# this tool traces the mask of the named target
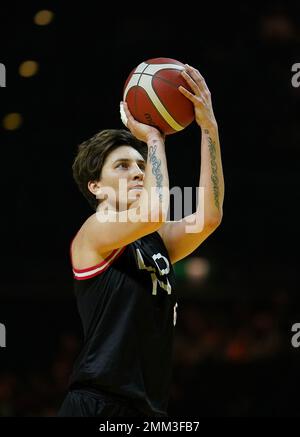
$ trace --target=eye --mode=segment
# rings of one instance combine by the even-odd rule
[[[119,163],[116,167],[117,168],[121,167],[122,168],[128,168],[128,164],[123,162]]]

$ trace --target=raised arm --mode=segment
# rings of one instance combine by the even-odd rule
[[[85,222],[82,230],[85,240],[92,249],[102,254],[128,244],[145,235],[153,232],[160,228],[162,224],[166,219],[169,201],[169,182],[165,151],[164,139],[157,129],[140,123],[133,119],[129,112],[126,103],[122,109],[125,111],[127,126],[136,138],[146,143],[148,147],[148,157],[146,165],[143,187],[140,197],[131,206],[129,210],[121,211],[109,211],[100,209]]]
[[[158,231],[162,237],[169,253],[170,258],[173,263],[192,253],[221,223],[223,212],[224,186],[224,181],[222,167],[220,146],[217,123],[213,111],[210,92],[204,80],[199,71],[187,65],[186,70],[181,73],[192,90],[193,94],[183,87],[178,88],[194,105],[195,115],[195,119],[202,131],[201,146],[201,158],[198,205],[195,213],[179,222],[175,222],[165,223]],[[203,192],[203,198],[200,196]]]

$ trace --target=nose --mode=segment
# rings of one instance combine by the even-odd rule
[[[142,181],[144,177],[144,173],[141,169],[137,163],[136,162],[133,166],[133,180],[140,180]]]

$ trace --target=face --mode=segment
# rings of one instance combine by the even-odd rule
[[[140,196],[142,190],[146,164],[144,159],[140,153],[137,150],[130,146],[120,146],[109,154],[106,159],[103,166],[100,179],[97,183],[96,188],[100,193],[100,198],[103,198],[103,194],[106,193],[106,200],[111,208],[117,208],[119,211],[128,209]]]

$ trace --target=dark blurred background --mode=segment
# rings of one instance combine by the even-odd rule
[[[300,141],[300,89],[292,86],[292,66],[300,61],[300,9],[297,2],[277,1],[263,3],[241,2],[236,5],[200,2],[196,4],[160,5],[142,4],[138,7],[110,4],[106,13],[99,4],[40,1],[36,4],[25,2],[6,2],[1,5],[0,22],[0,62],[6,66],[6,88],[0,88],[1,188],[2,219],[0,321],[6,328],[6,348],[0,348],[0,416],[54,416],[64,397],[72,364],[80,348],[82,332],[73,294],[69,250],[70,241],[82,223],[92,212],[72,180],[71,167],[78,144],[103,128],[120,128],[119,107],[124,83],[130,71],[142,61],[155,57],[170,57],[195,66],[204,76],[211,92],[220,134],[225,180],[224,218],[220,228],[189,257],[175,265],[178,281],[179,305],[175,344],[173,380],[169,414],[183,417],[224,416],[278,416],[299,415],[298,403],[300,350],[291,346],[292,326],[300,321],[299,283],[298,224]],[[200,156],[200,131],[194,123],[182,132],[167,138],[167,152],[171,186],[194,186],[198,185]]]

